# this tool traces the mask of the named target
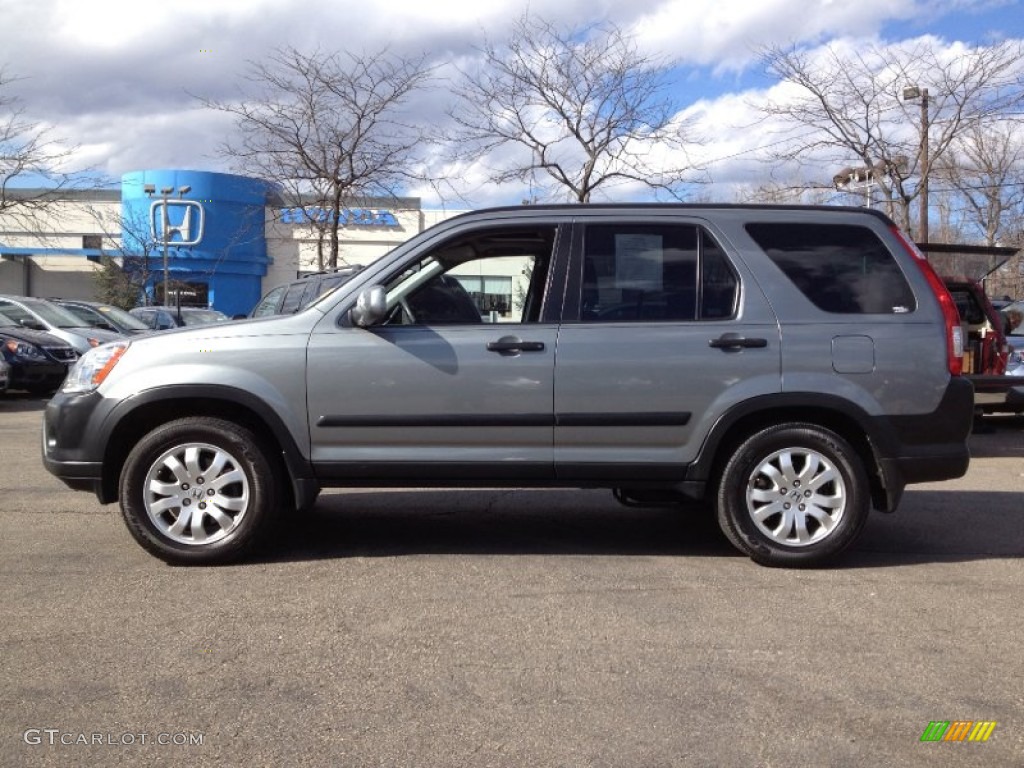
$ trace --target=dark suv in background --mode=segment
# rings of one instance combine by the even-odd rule
[[[256,305],[250,313],[249,317],[260,317],[278,314],[293,314],[340,285],[347,281],[361,270],[362,266],[345,266],[331,271],[319,272],[302,276],[291,282],[271,289]]]
[[[49,333],[25,327],[0,312],[0,357],[9,367],[7,386],[11,389],[26,390],[34,394],[48,395],[57,390],[63,381],[69,368],[79,356],[73,348],[61,339]]]
[[[610,488],[627,504],[690,498],[714,505],[723,534],[742,552],[767,565],[812,565],[828,561],[856,540],[872,508],[895,511],[906,484],[960,477],[968,467],[974,391],[961,374],[963,329],[951,296],[925,258],[883,214],[862,208],[591,204],[584,206],[524,206],[477,211],[447,220],[398,247],[304,311],[118,341],[84,355],[45,410],[44,465],[72,488],[93,491],[102,503],[119,501],[127,527],[142,547],[172,563],[213,563],[239,558],[278,524],[289,526],[326,486],[394,487],[541,486]],[[486,312],[470,299],[473,289],[507,275],[507,308]]]

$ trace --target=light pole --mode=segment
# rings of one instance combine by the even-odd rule
[[[920,133],[920,180],[919,184],[920,208],[919,218],[920,222],[919,241],[925,243],[929,242],[929,224],[928,217],[929,197],[928,182],[930,173],[929,162],[929,92],[927,88],[921,88],[917,86],[908,86],[903,89],[903,98],[906,102],[920,98],[921,102]]]
[[[169,307],[169,259],[168,250],[170,223],[168,209],[169,196],[174,192],[174,187],[162,187],[160,191],[163,204],[162,205],[161,237],[162,245],[163,287],[163,304]],[[152,184],[144,184],[144,191],[151,199],[157,188]],[[178,188],[178,195],[180,199],[192,189],[189,185],[184,185]]]
[[[872,208],[874,204],[873,195],[873,189],[877,180],[888,172],[889,164],[884,161],[879,161],[874,165],[855,168],[847,167],[839,171],[832,179],[834,187],[838,190],[854,191],[862,188],[865,193],[865,208]]]

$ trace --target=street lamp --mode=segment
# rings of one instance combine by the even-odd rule
[[[865,207],[872,208],[874,204],[873,195],[873,189],[879,179],[887,175],[893,165],[899,162],[899,158],[895,161],[878,160],[874,165],[858,167],[845,167],[833,176],[833,184],[837,190],[846,191],[853,191],[861,189],[865,190]]]
[[[162,209],[162,228],[161,232],[163,276],[163,304],[168,306],[169,286],[169,259],[168,250],[170,223],[168,209],[168,199],[175,189],[169,186],[160,188],[160,194],[163,202]],[[156,187],[152,184],[144,184],[144,191],[151,199],[156,192]],[[177,191],[180,199],[192,189],[189,185],[179,186]]]
[[[917,86],[908,86],[903,89],[903,98],[906,102],[921,99],[920,150],[920,185],[919,189],[920,201],[920,224],[919,241],[926,244],[929,239],[928,207],[929,203],[928,181],[930,173],[929,164],[929,146],[928,142],[929,128],[929,92],[927,88],[921,88]]]

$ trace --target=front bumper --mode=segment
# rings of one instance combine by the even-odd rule
[[[72,489],[94,492],[102,503],[108,503],[112,500],[103,498],[102,487],[104,452],[101,427],[109,410],[109,403],[96,393],[69,395],[59,392],[47,403],[44,413],[42,436],[42,460],[45,468]]]
[[[60,363],[44,362],[20,362],[10,366],[9,385],[10,389],[25,389],[39,386],[58,387],[64,379],[68,370],[66,365]]]

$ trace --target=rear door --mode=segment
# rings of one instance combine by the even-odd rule
[[[704,219],[676,214],[671,217],[621,213],[612,222],[582,219],[574,229],[571,270],[564,322],[559,335],[555,383],[555,456],[557,476],[563,480],[680,479],[687,463],[694,460],[712,424],[729,406],[755,395],[780,391],[780,334],[774,314],[744,265],[729,255],[723,237]]]

